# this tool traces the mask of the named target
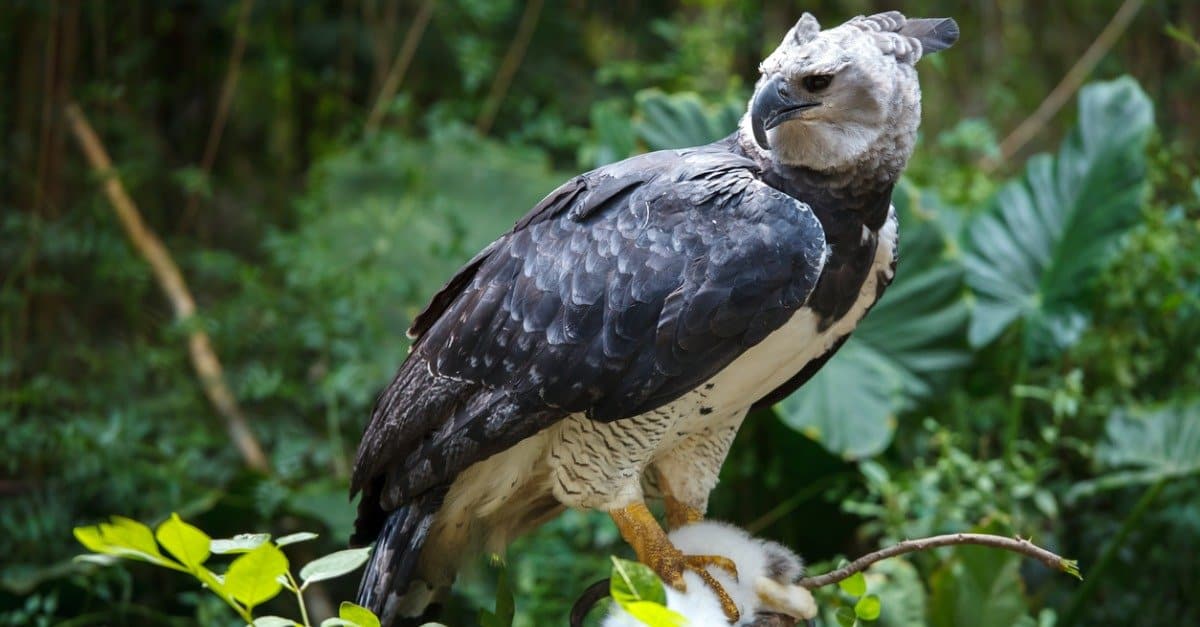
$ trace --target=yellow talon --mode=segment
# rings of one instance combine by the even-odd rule
[[[721,556],[709,555],[686,556],[674,546],[644,503],[638,502],[626,507],[609,512],[624,539],[631,545],[639,561],[651,567],[665,583],[682,592],[687,590],[683,574],[685,569],[695,572],[715,593],[729,622],[734,624],[740,617],[740,613],[732,598],[723,587],[706,569],[710,566],[721,568],[737,578],[737,568],[733,561]]]

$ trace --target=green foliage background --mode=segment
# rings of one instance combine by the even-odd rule
[[[235,617],[191,582],[128,563],[103,569],[77,561],[70,529],[116,514],[155,523],[176,511],[211,533],[321,531],[320,540],[295,547],[300,562],[342,547],[354,511],[345,498],[349,458],[375,395],[406,353],[406,323],[453,270],[570,174],[638,152],[707,141],[732,130],[762,57],[804,9],[827,24],[893,6],[864,0],[804,3],[738,0],[546,3],[490,129],[475,129],[528,4],[511,0],[440,1],[377,133],[365,122],[421,2],[404,0],[256,2],[251,5],[236,89],[211,170],[202,167],[243,1],[101,2],[18,0],[0,10],[0,348],[0,625],[235,624]],[[1023,535],[1081,562],[1084,585],[1005,556],[973,549],[914,556],[871,569],[867,584],[883,601],[883,625],[1175,625],[1200,623],[1200,451],[1200,212],[1194,96],[1200,86],[1199,6],[1182,0],[1148,2],[1093,74],[1098,82],[1050,120],[1028,147],[991,169],[1001,138],[1035,109],[1117,10],[1117,1],[979,3],[920,0],[904,5],[910,15],[952,15],[963,27],[959,46],[921,62],[925,114],[922,139],[895,201],[903,216],[900,278],[855,338],[806,390],[745,424],[713,498],[712,514],[788,544],[819,565],[908,537],[973,529]],[[508,557],[518,625],[560,624],[577,593],[610,570],[609,555],[625,551],[605,517],[570,512],[511,547]],[[128,244],[60,113],[73,100],[89,115],[147,221],[164,239],[197,297],[200,316],[178,325],[145,264]],[[193,323],[209,331],[233,389],[271,459],[270,477],[245,471],[187,361],[186,336]],[[495,575],[483,561],[448,606],[447,625],[468,625],[494,600]],[[313,609],[331,615],[353,592],[353,581],[314,587]],[[826,591],[827,625],[850,597]]]

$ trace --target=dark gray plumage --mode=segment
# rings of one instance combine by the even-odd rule
[[[670,401],[700,384],[780,326],[804,303],[816,284],[826,251],[822,227],[814,215],[788,195],[759,183],[763,173],[754,162],[733,152],[729,141],[702,148],[646,154],[576,177],[548,196],[510,232],[469,262],[414,322],[415,347],[396,378],[382,394],[360,450],[352,485],[379,499],[383,509],[392,510],[412,496],[452,478],[467,465],[507,447],[571,413],[581,412],[601,422],[631,417]],[[356,535],[362,542],[376,530],[359,528]]]

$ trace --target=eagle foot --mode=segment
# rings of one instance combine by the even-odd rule
[[[639,502],[624,508],[612,510],[610,514],[625,540],[632,546],[639,561],[647,565],[668,585],[682,592],[687,591],[683,574],[685,570],[690,570],[698,575],[717,597],[728,620],[732,624],[739,620],[740,612],[733,599],[718,580],[708,571],[708,567],[716,567],[726,571],[736,580],[738,576],[736,564],[728,558],[714,555],[685,555],[671,543],[666,534],[645,505]]]

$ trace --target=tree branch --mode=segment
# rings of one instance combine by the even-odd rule
[[[104,191],[118,219],[135,248],[150,265],[159,284],[173,308],[177,321],[188,322],[196,315],[195,301],[178,267],[159,238],[144,222],[139,211],[115,173],[111,160],[99,138],[78,106],[72,102],[65,109],[66,118],[84,154],[94,171],[103,176]],[[267,459],[234,397],[224,381],[222,369],[208,335],[202,330],[193,326],[189,332],[189,352],[193,367],[211,404],[225,420],[226,428],[248,467],[265,473],[270,472]]]
[[[476,131],[481,135],[489,134],[500,106],[515,74],[524,58],[526,50],[535,29],[543,4],[543,0],[527,0],[518,29],[503,59],[475,125]]]
[[[957,533],[936,536],[914,540],[906,540],[892,546],[864,555],[845,566],[821,575],[803,578],[795,583],[810,590],[836,583],[866,569],[876,562],[903,554],[953,545],[979,545],[1011,551],[1036,559],[1050,568],[1081,578],[1076,560],[1069,560],[1020,538],[1010,538],[991,534]]]
[[[976,545],[1012,551],[1035,559],[1051,568],[1082,579],[1077,563],[1035,545],[1028,540],[988,534],[966,533],[956,533],[904,541],[892,546],[867,554],[842,567],[824,574],[800,579],[794,584],[810,590],[837,583],[859,572],[864,571],[874,563],[903,554],[955,545]],[[592,584],[582,593],[573,606],[570,615],[570,626],[581,627],[588,613],[597,602],[608,595],[609,579],[603,579]],[[774,613],[761,613],[755,617],[754,627],[772,627],[796,625],[796,618]],[[719,547],[714,547],[714,552],[719,551]]]
[[[999,156],[981,160],[978,166],[986,172],[994,170],[1018,152],[1044,128],[1059,110],[1066,104],[1124,32],[1143,5],[1143,0],[1125,0],[1104,29],[1033,113],[999,143]]]
[[[398,90],[415,54],[417,47],[432,16],[434,5],[434,0],[425,0],[418,9],[397,55],[381,85],[380,90],[365,125],[365,131],[369,135],[377,131],[386,113],[388,107]]]

